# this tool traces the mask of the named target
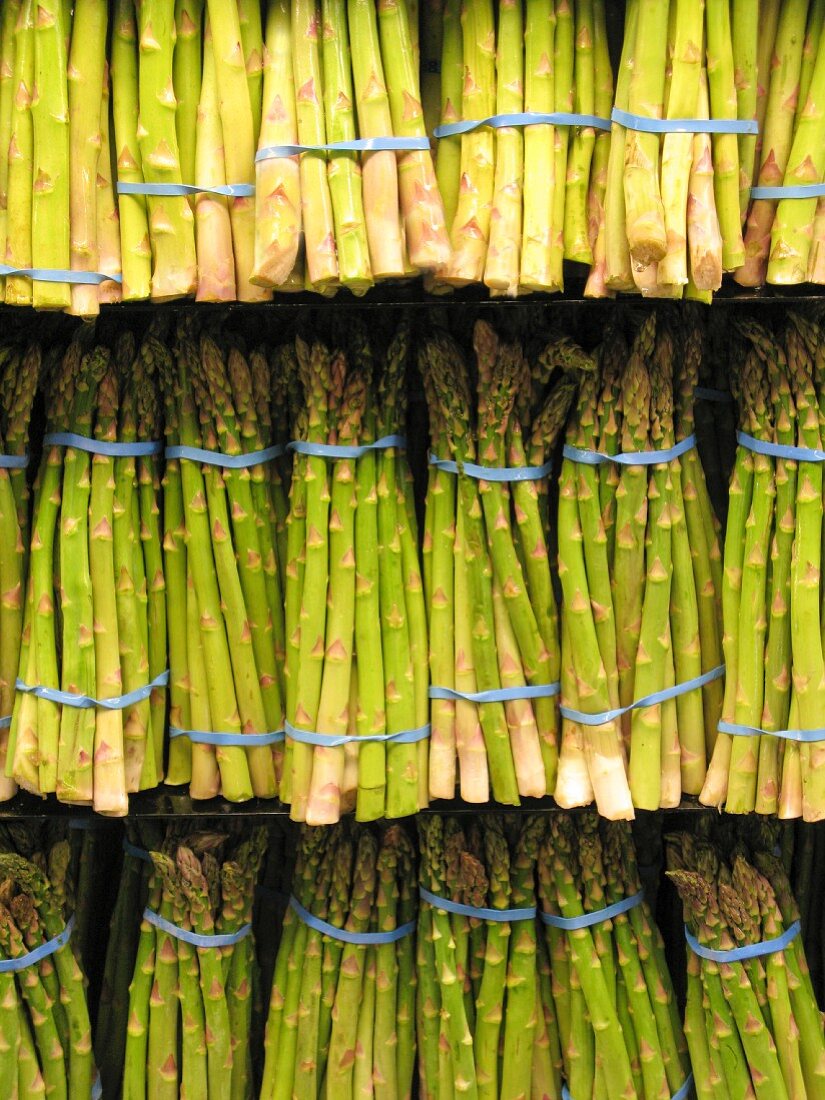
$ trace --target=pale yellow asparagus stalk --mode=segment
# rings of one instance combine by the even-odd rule
[[[404,249],[402,238],[397,158],[395,153],[388,151],[366,152],[362,158],[362,189],[372,272],[375,279],[399,277],[405,274]],[[363,139],[392,136],[392,121],[380,50],[374,0],[348,0],[348,20],[359,134]]]
[[[195,198],[196,239],[198,260],[197,301],[233,301],[236,297],[235,269],[231,223],[227,198],[202,191]],[[223,131],[220,117],[216,71],[210,19],[205,19],[203,67],[197,116],[197,133],[195,171],[199,186],[217,187],[226,185]]]
[[[564,227],[564,254],[566,259],[587,264],[592,263],[592,250],[588,226],[587,205],[592,158],[597,134],[593,127],[574,127],[570,143],[567,170]],[[576,113],[595,114],[595,33],[593,0],[577,0],[575,7],[575,48],[574,109]]]
[[[722,241],[716,211],[713,181],[713,165],[710,135],[700,133],[693,136],[693,157],[690,173],[687,219],[689,269],[690,280],[698,292],[705,293],[720,289],[722,278]],[[706,73],[702,70],[700,80],[699,96],[696,118],[703,119],[709,117],[709,100]]]
[[[13,103],[15,92],[14,78],[15,31],[20,9],[20,0],[6,0],[2,13],[0,51],[0,258],[5,258],[7,217],[9,160],[8,154],[11,132]],[[0,301],[4,300],[4,281],[0,279]]]
[[[744,260],[745,252],[741,228],[739,188],[740,183],[738,138],[735,134],[719,133],[712,136],[716,204],[723,244],[723,264],[726,271],[735,270]],[[711,114],[716,119],[737,119],[737,104],[729,0],[706,0],[707,67]]]
[[[611,140],[610,131],[601,130],[596,133],[588,195],[588,232],[590,245],[593,253],[592,265],[585,288],[585,297],[603,298],[614,296],[606,284],[606,245],[605,200]],[[594,0],[595,113],[602,118],[609,118],[613,102],[614,90],[606,23],[605,0]]]
[[[551,125],[541,124],[526,127],[524,133],[524,180],[529,181],[542,181],[540,186],[527,185],[523,195],[523,226],[520,283],[526,290],[549,291],[560,289],[553,282],[551,270],[551,234],[555,181],[555,128]],[[555,13],[553,0],[525,0],[525,78],[524,109],[529,112],[547,114],[553,112],[555,104],[554,47]]]
[[[241,36],[253,124],[253,136],[256,143],[259,137],[262,118],[263,54],[263,32],[261,15],[260,0],[237,0]]]
[[[426,131],[430,136],[439,123],[441,99],[441,71],[443,44],[443,0],[425,0],[422,16],[422,29],[421,50],[423,57],[421,64],[421,96]]]
[[[301,197],[300,170],[297,156],[267,158],[256,163],[256,224],[254,281],[264,286],[279,286],[287,281],[297,262],[301,235]],[[263,111],[259,145],[260,150],[273,146],[297,144],[298,139],[291,55],[292,44],[289,0],[271,0],[268,8],[264,57]],[[299,281],[303,290],[303,275]]]
[[[463,46],[460,16],[460,0],[445,0],[443,9],[440,98],[440,125],[451,124],[461,120],[463,76]],[[444,204],[446,225],[452,227],[457,207],[460,181],[461,140],[459,136],[439,138],[437,147],[436,170],[438,183]]]
[[[571,0],[556,0],[555,7],[556,23],[554,37],[554,109],[559,112],[571,112],[573,108],[575,76],[575,26]],[[559,290],[563,290],[564,232],[567,192],[566,183],[570,130],[569,126],[556,126],[554,130],[554,176],[553,207],[550,237],[550,261],[552,282]]]
[[[611,126],[611,140],[605,197],[605,251],[606,283],[609,288],[615,290],[633,290],[633,283],[630,256],[625,228],[626,220],[624,189],[624,160],[627,137],[627,129],[614,122]],[[622,53],[616,87],[615,104],[619,109],[627,109],[631,76],[634,68],[639,4],[639,0],[627,0]]]
[[[738,118],[748,120],[756,118],[759,93],[758,66],[760,10],[760,0],[733,0],[731,7],[732,39],[733,44]],[[743,224],[748,211],[758,135],[738,135],[740,220]]]
[[[201,77],[203,66],[202,46],[203,28],[203,0],[176,0],[175,9],[176,38],[173,60],[173,79],[175,95],[177,101],[176,126],[181,174],[184,183],[195,184],[200,182],[196,173],[196,133]],[[190,205],[194,206],[194,196],[190,196]]]
[[[68,72],[70,135],[71,270],[90,272],[98,271],[97,214],[96,210],[97,190],[96,186],[97,170],[101,146],[101,123],[100,101],[105,62],[107,23],[107,0],[76,0]],[[74,284],[71,291],[71,314],[82,317],[92,317],[99,313],[98,289],[96,285]]]
[[[31,105],[35,66],[34,57],[33,0],[25,0],[19,9],[15,30],[15,60],[13,74],[14,90],[8,158],[8,200],[5,263],[14,268],[30,268],[32,263],[33,127]],[[32,301],[32,283],[26,276],[9,276],[5,283],[5,301],[7,305],[30,305]]]
[[[775,42],[782,0],[759,0],[759,29],[757,55],[757,88],[756,117],[758,129],[751,172],[751,184],[756,184],[761,163],[761,154]]]
[[[98,271],[108,275],[121,275],[120,227],[112,177],[112,167],[110,141],[110,101],[109,68],[106,62],[104,69],[100,114],[101,145],[96,182],[97,191],[96,206],[98,250]],[[122,300],[121,283],[110,280],[100,284],[97,290],[99,303],[112,303]]]
[[[496,165],[493,206],[484,280],[488,287],[515,297],[519,288],[522,215],[523,143],[521,128],[505,127],[495,130]],[[523,26],[520,0],[499,0],[498,59],[496,109],[499,114],[521,112],[524,108],[524,66],[522,50]]]

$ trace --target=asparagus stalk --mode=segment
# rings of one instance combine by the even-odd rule
[[[12,71],[13,95],[11,110],[7,165],[7,194],[4,262],[10,266],[24,268],[32,266],[33,115],[32,106],[35,72],[35,47],[34,12],[32,3],[23,3],[18,7],[13,46],[14,67]],[[24,277],[9,276],[5,283],[5,302],[10,305],[29,305],[32,300],[32,282]]]

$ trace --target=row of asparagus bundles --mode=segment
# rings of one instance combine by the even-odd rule
[[[731,381],[739,409],[739,443],[730,484],[730,502],[725,536],[722,599],[726,678],[720,730],[699,799],[733,813],[763,813],[815,821],[825,817],[825,725],[821,559],[823,523],[822,456],[822,420],[825,409],[825,355],[820,325],[796,313],[789,313],[778,328],[770,329],[754,321],[740,321],[730,342]]]
[[[720,845],[685,832],[668,837],[667,852],[668,875],[682,899],[688,939],[685,1031],[699,1100],[717,1100],[721,1097],[810,1098],[825,1096],[825,1028],[812,986],[799,926],[799,910],[782,860],[758,837],[751,847],[735,835],[733,844]]]

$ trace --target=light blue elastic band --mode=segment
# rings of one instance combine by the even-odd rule
[[[406,447],[406,438],[399,434],[392,434],[380,438],[371,443],[359,445],[344,445],[319,443],[302,440],[291,441],[286,446],[286,450],[305,455],[333,459],[357,459],[370,452],[395,448],[403,451]]]
[[[737,442],[748,450],[758,454],[804,462],[821,463],[825,462],[825,451],[817,449],[811,449],[759,440],[745,432],[737,431],[736,436]]]
[[[40,945],[31,951],[19,957],[0,960],[0,973],[15,972],[29,967],[54,954],[67,944],[71,936],[74,925],[74,915],[72,915],[63,930],[54,938]]]
[[[284,740],[284,731],[240,734],[236,733],[193,730],[186,730],[173,726],[169,726],[169,738],[185,737],[193,743],[205,744],[217,746],[235,746],[247,748],[271,745]]]
[[[290,740],[312,745],[327,747],[339,747],[350,743],[355,744],[374,742],[402,744],[410,744],[420,742],[430,736],[430,725],[427,724],[417,728],[396,733],[391,733],[364,735],[334,735],[297,729],[290,722],[286,721],[285,726],[286,735]]]
[[[258,151],[255,158],[256,163],[271,159],[290,157],[304,153],[370,152],[387,151],[429,151],[430,147],[429,137],[377,137],[375,138],[363,138],[320,145],[277,145],[266,147]]]
[[[315,916],[300,903],[295,897],[291,896],[289,900],[289,905],[306,925],[321,933],[339,941],[356,945],[379,945],[397,942],[409,935],[415,930],[416,924],[414,920],[401,925],[391,931],[358,933],[336,927]]]
[[[0,468],[11,469],[24,469],[28,467],[29,463],[29,454],[19,455],[10,455],[2,454],[0,457]]]
[[[707,960],[724,963],[728,963],[747,960],[772,954],[785,950],[801,932],[801,924],[797,919],[785,931],[781,936],[771,939],[726,950],[707,948],[700,943],[687,926],[685,926],[685,937],[689,945],[695,954]]]
[[[537,911],[536,906],[508,909],[497,909],[482,907],[476,907],[456,902],[438,895],[420,886],[419,891],[420,898],[438,909],[455,914],[502,923],[525,921],[535,919]]]
[[[642,116],[614,107],[611,115],[612,121],[629,129],[654,134],[680,133],[703,134],[733,134],[754,135],[758,134],[758,124],[756,120],[725,119],[659,119]]]
[[[643,697],[626,706],[595,714],[589,714],[561,704],[559,709],[562,716],[581,725],[593,727],[607,724],[634,710],[656,705],[698,689],[722,677],[725,671],[725,665],[720,665],[697,677]]]
[[[133,844],[124,836],[122,846],[125,853],[137,859],[150,864],[154,864],[148,851]]]
[[[90,1096],[90,1100],[101,1100],[102,1094],[102,1084],[99,1072],[98,1072],[92,1085]]]
[[[13,715],[9,715],[0,717],[0,729],[5,729],[10,727],[12,720]]]
[[[514,701],[522,699],[531,699],[552,697],[559,694],[560,687],[559,681],[545,685],[530,685],[515,687],[495,689],[472,693],[466,693],[455,689],[436,686],[429,686],[428,695],[430,699],[443,700],[462,700],[479,704]]]
[[[143,913],[143,918],[157,928],[184,942],[200,948],[217,948],[231,946],[248,936],[252,930],[252,925],[248,923],[243,925],[236,932],[220,934],[200,934],[182,928],[169,921],[158,913],[147,907]]]
[[[694,1077],[692,1072],[690,1072],[681,1086],[672,1096],[669,1100],[687,1100],[693,1086]],[[562,1083],[561,1090],[562,1100],[573,1100],[566,1084]]]
[[[147,699],[154,689],[166,686],[169,681],[169,671],[165,670],[151,682],[123,695],[104,700],[98,700],[90,696],[71,693],[40,685],[28,685],[18,677],[15,686],[16,690],[26,693],[53,703],[79,709],[100,708],[113,711],[125,709]]]
[[[799,743],[811,744],[825,741],[825,729],[819,729],[801,730],[797,729],[774,731],[768,731],[758,728],[720,720],[717,726],[718,731],[734,736],[769,736]]]
[[[285,453],[285,448],[278,443],[264,449],[244,454],[230,455],[217,451],[184,445],[173,445],[165,448],[165,459],[182,459],[229,469],[244,469],[269,462]]]
[[[490,467],[468,462],[459,463],[453,460],[441,459],[429,452],[428,457],[429,465],[449,473],[458,475],[462,473],[471,478],[493,482],[518,482],[539,480],[551,476],[553,463],[549,461],[539,467]]]
[[[546,925],[565,930],[575,930],[591,927],[624,913],[640,905],[644,899],[644,891],[641,890],[635,894],[625,898],[601,909],[573,917],[566,917],[542,911],[539,915],[542,922]]]
[[[581,449],[568,444],[563,446],[563,456],[571,461],[596,466],[608,463],[631,466],[633,465],[648,466],[670,462],[696,447],[696,435],[692,434],[673,446],[656,451],[626,452],[610,455],[591,450]]]
[[[733,396],[727,391],[709,387],[697,386],[694,390],[694,395],[695,399],[713,403],[726,404],[733,404]]]
[[[251,184],[234,184],[211,187],[186,184],[166,183],[139,183],[117,182],[117,194],[156,196],[161,197],[188,196],[204,193],[213,194],[225,197],[252,197],[255,193],[255,186]]]
[[[534,125],[554,125],[583,127],[609,131],[611,127],[610,120],[597,115],[566,112],[513,112],[493,115],[481,120],[465,120],[439,125],[433,131],[435,138],[443,138],[463,135],[484,127],[495,129],[510,127],[524,127]]]
[[[773,200],[794,199],[811,199],[825,196],[825,182],[815,184],[782,185],[772,186],[756,186],[751,188],[750,194],[752,199],[769,199]]]
[[[4,277],[13,276],[23,277],[38,281],[54,283],[64,282],[81,285],[98,285],[104,282],[111,281],[120,284],[122,280],[122,275],[111,275],[95,272],[74,271],[66,269],[15,268],[4,264],[0,264],[0,276]]]
[[[72,432],[57,432],[55,433],[46,433],[43,438],[43,446],[58,446],[69,447],[92,454],[99,454],[111,457],[135,457],[150,456],[160,454],[163,449],[163,444],[159,442],[140,442],[126,443],[98,440]]]

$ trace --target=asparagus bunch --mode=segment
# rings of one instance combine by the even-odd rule
[[[599,812],[611,819],[633,817],[633,810],[677,806],[682,793],[698,794],[704,783],[707,757],[713,746],[721,703],[720,680],[638,708],[632,704],[716,670],[722,664],[717,604],[721,571],[714,518],[701,464],[694,448],[650,466],[632,464],[591,466],[572,455],[562,463],[558,517],[560,581],[564,597],[562,613],[562,705],[570,710],[563,719],[556,799],[564,807],[588,804],[594,796]],[[576,449],[607,454],[666,451],[694,433],[693,403],[702,355],[702,334],[690,317],[685,325],[671,326],[662,315],[650,315],[638,330],[628,352],[621,333],[612,330],[599,351],[600,370],[583,376],[577,409],[568,426],[567,443]],[[578,718],[579,714],[602,716],[592,724]]]
[[[315,445],[368,446],[378,439],[403,435],[406,422],[406,372],[409,343],[409,327],[402,320],[387,348],[374,352],[363,328],[353,328],[348,353],[297,339],[293,361],[305,400],[295,422],[296,436],[310,448],[295,455],[288,520],[285,600],[287,746],[280,798],[291,805],[291,818],[318,825],[336,822],[342,812],[354,808],[359,820],[408,816],[427,803],[427,628],[411,476],[403,449],[396,445],[333,457],[312,453]],[[393,738],[417,731],[418,740]],[[356,737],[340,745],[328,738]],[[360,735],[372,739],[358,746]],[[313,744],[313,733],[325,736]]]
[[[752,958],[714,961],[700,956],[688,945],[688,984],[684,1023],[699,1096],[741,1095],[817,1097],[825,1091],[825,1043],[821,1016],[813,992],[801,939],[797,936],[783,949]],[[798,910],[781,860],[758,845],[751,854],[741,840],[728,851],[720,851],[714,844],[680,832],[669,839],[667,871],[683,902],[686,924],[703,948],[725,951],[779,938],[798,918]]]
[[[474,418],[468,368],[457,343],[440,331],[423,340],[418,352],[430,414],[431,452],[438,459],[457,462],[459,475],[431,465],[426,504],[424,547],[426,591],[430,617],[430,682],[447,693],[433,698],[431,709],[430,796],[452,799],[456,788],[456,760],[462,797],[471,802],[487,802],[491,788],[496,801],[515,805],[521,796],[541,796],[555,789],[557,762],[557,712],[552,685],[558,681],[560,660],[558,621],[548,548],[550,534],[547,479],[507,482],[474,478],[462,470],[465,462],[495,467],[543,466],[551,455],[575,393],[575,379],[563,372],[587,362],[585,354],[567,341],[552,343],[529,359],[520,343],[501,341],[489,325],[479,320],[472,334],[478,369],[478,407]],[[523,696],[506,702],[473,700],[477,693],[528,687]],[[547,694],[529,697],[533,688],[550,688]]]
[[[165,592],[160,543],[159,486],[154,455],[137,460],[51,442],[45,447],[35,487],[29,575],[18,678],[24,687],[16,694],[5,771],[23,788],[39,794],[56,793],[61,801],[90,805],[103,814],[124,815],[129,793],[155,785],[163,773],[164,688],[126,706],[94,706],[88,700],[105,702],[146,686],[166,670]],[[79,332],[62,355],[55,349],[44,384],[47,397],[47,427],[50,432],[73,432],[101,443],[157,442],[160,432],[154,362],[126,331],[110,346],[97,342],[93,330]],[[37,687],[85,697],[80,707],[35,693]]]
[[[624,912],[591,925],[565,929],[548,922],[540,933],[539,966],[540,1022],[543,1017],[550,1047],[540,1053],[557,1091],[544,1090],[543,1095],[559,1095],[558,1078],[564,1079],[571,1096],[602,1095],[608,1097],[672,1096],[683,1086],[689,1070],[686,1046],[660,934],[647,902],[642,899]],[[638,895],[641,889],[630,827],[620,822],[606,823],[589,814],[581,817],[554,814],[542,840],[538,860],[538,891],[542,913],[551,917],[580,918]]]
[[[171,1095],[245,1097],[252,1092],[250,1033],[256,979],[254,937],[248,932],[227,947],[197,946],[142,917],[135,953],[128,958],[133,971],[128,997],[128,1023],[122,1061],[121,1095],[127,1100],[154,1095],[160,1083]],[[234,934],[251,922],[255,890],[266,846],[266,830],[254,828],[243,837],[214,832],[183,833],[171,827],[159,849],[150,852],[151,865],[142,887],[128,886],[136,902],[145,889],[146,909],[185,931],[202,936]],[[119,1069],[114,1050],[106,1072],[113,1073]],[[127,864],[123,874],[134,879],[135,869]]]
[[[822,782],[824,754],[821,742],[798,742],[769,734],[790,730],[820,730],[825,716],[822,707],[821,584],[822,472],[819,463],[757,453],[740,444],[731,480],[722,595],[727,676],[722,719],[741,731],[719,733],[700,801],[738,813],[756,812],[818,821],[825,813]],[[759,441],[820,450],[820,428],[823,388],[821,334],[816,323],[790,313],[783,331],[773,331],[753,321],[743,321],[731,347],[742,430]],[[741,726],[757,734],[742,735]]]
[[[413,933],[381,944],[345,942],[306,922],[293,907],[286,914],[274,973],[265,1040],[265,1061],[260,1100],[291,1096],[328,1097],[356,1096],[366,1092],[389,1099],[410,1097],[415,1063],[415,941]],[[390,826],[378,837],[365,827],[303,828],[292,887],[293,897],[314,917],[348,933],[392,932],[416,920],[413,847],[401,826]]]

